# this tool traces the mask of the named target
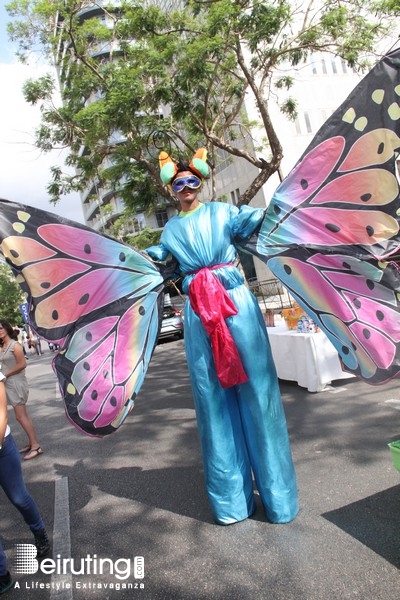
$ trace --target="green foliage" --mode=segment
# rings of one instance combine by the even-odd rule
[[[64,106],[53,105],[54,81],[49,75],[27,83],[24,90],[27,101],[41,106],[42,122],[36,134],[36,145],[46,152],[55,147],[68,147],[67,174],[58,166],[53,168],[48,191],[55,204],[63,194],[84,189],[94,177],[102,184],[112,186],[124,200],[130,212],[139,206],[151,207],[163,197],[172,202],[170,192],[160,182],[157,158],[160,146],[153,143],[152,133],[161,130],[175,141],[165,148],[176,158],[183,152],[187,157],[199,146],[207,146],[212,177],[221,154],[242,157],[261,173],[244,194],[247,202],[279,167],[282,149],[268,107],[277,96],[283,114],[292,120],[296,114],[296,99],[290,96],[293,79],[285,71],[304,62],[315,52],[329,52],[344,59],[352,67],[362,66],[365,52],[373,51],[375,42],[387,32],[391,17],[399,12],[399,0],[348,0],[342,3],[323,1],[316,4],[290,0],[191,0],[169,4],[177,8],[163,9],[156,5],[135,0],[99,3],[96,18],[87,18],[89,5],[86,0],[14,0],[8,4],[9,12],[14,18],[8,29],[10,37],[18,42],[21,60],[38,47],[46,57],[56,61]],[[257,129],[264,130],[259,146],[251,146],[246,135],[245,101],[252,98],[260,116]]]
[[[124,241],[133,247],[138,248],[136,249],[144,250],[150,246],[159,244],[162,231],[160,230],[153,230],[146,227],[139,234],[132,236],[128,236]]]
[[[23,90],[24,92],[25,100],[29,103],[33,105],[42,100],[46,100],[50,98],[54,92],[55,87],[55,83],[53,78],[48,74],[42,77],[41,77],[36,80],[31,79],[25,82]]]
[[[286,115],[288,119],[293,120],[297,117],[297,103],[295,99],[290,97],[289,97],[282,103],[281,108],[281,112]]]
[[[382,3],[381,10],[386,13],[392,14],[397,17],[400,13],[400,0],[386,0],[388,1]]]
[[[9,321],[13,325],[23,325],[23,319],[19,307],[21,303],[25,302],[25,297],[10,268],[5,262],[0,261],[0,313],[1,317]]]
[[[279,77],[275,82],[275,87],[278,89],[285,89],[289,90],[292,87],[294,79],[290,76],[286,75],[282,77]]]

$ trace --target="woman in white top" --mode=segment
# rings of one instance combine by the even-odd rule
[[[16,333],[10,323],[5,320],[0,320],[0,370],[6,377],[5,383],[7,402],[13,407],[16,419],[26,433],[28,440],[27,446],[21,449],[21,453],[25,453],[24,460],[30,460],[39,456],[43,453],[38,440],[33,422],[27,410],[26,405],[28,399],[29,391],[25,370],[27,365],[22,346],[19,343],[16,338]]]

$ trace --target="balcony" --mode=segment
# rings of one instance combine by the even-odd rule
[[[110,7],[117,9],[121,6],[121,0],[114,0],[110,1],[106,0],[100,0],[90,6],[81,9],[77,14],[78,18],[82,21],[92,18],[99,15],[103,15],[106,8],[109,11]]]

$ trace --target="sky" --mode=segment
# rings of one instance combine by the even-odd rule
[[[22,86],[27,79],[36,77],[48,72],[54,72],[51,66],[40,64],[36,61],[27,66],[20,64],[15,54],[16,48],[7,40],[6,24],[10,19],[4,8],[4,2],[0,2],[0,79],[1,83],[0,106],[1,123],[0,132],[0,197],[58,214],[71,220],[84,223],[82,208],[78,193],[63,197],[56,206],[50,203],[46,189],[51,179],[50,167],[56,165],[64,168],[65,154],[57,150],[44,154],[34,146],[34,133],[40,123],[40,111],[38,107],[33,107],[24,100]]]

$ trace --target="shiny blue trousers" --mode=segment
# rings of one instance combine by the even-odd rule
[[[39,532],[45,528],[42,518],[37,505],[25,486],[22,473],[21,458],[12,435],[10,433],[5,439],[0,454],[0,485],[9,500],[21,514],[33,534]],[[7,558],[0,543],[0,576],[7,574]]]
[[[225,525],[240,521],[251,515],[255,511],[253,476],[268,520],[274,523],[285,523],[294,519],[298,511],[298,499],[296,479],[291,453],[286,421],[275,367],[263,318],[255,298],[243,284],[227,290],[239,310],[239,314],[225,319],[238,348],[249,382],[226,389],[222,388],[217,378],[209,340],[198,315],[187,305],[185,309],[185,344],[193,392],[205,472],[206,489],[215,521]]]

